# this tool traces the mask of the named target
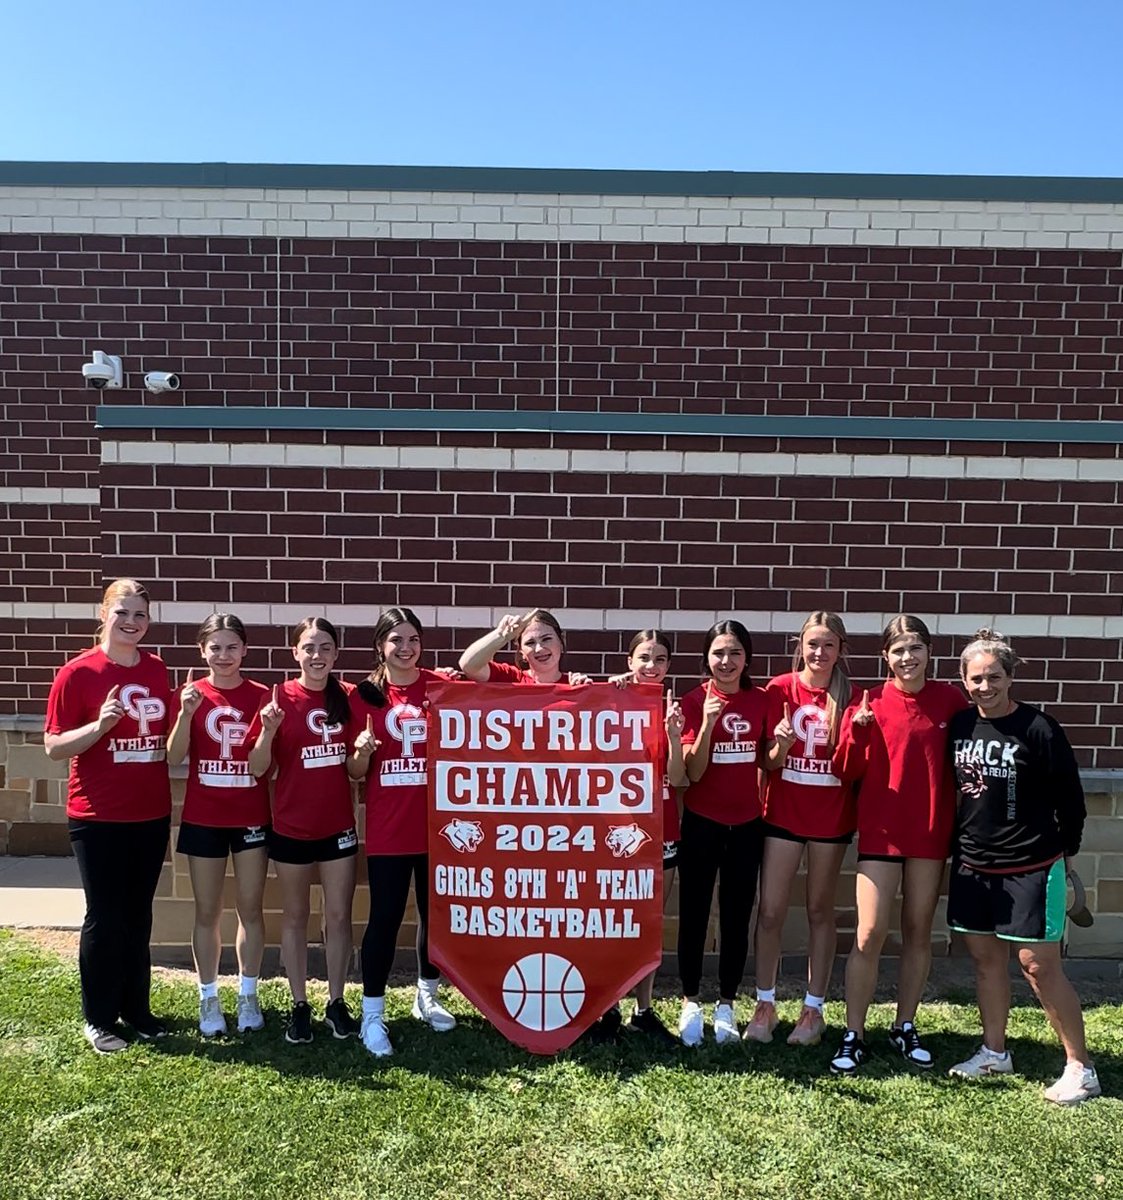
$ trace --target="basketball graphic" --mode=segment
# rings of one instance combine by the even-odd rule
[[[508,1013],[517,1023],[530,1030],[541,1032],[559,1029],[574,1020],[582,1008],[585,997],[585,981],[577,966],[564,957],[551,953],[542,952],[525,955],[508,969],[503,982],[503,999]]]

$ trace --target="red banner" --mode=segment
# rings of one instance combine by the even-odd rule
[[[509,1040],[535,1053],[551,1054],[567,1046],[660,962],[662,941],[662,801],[665,759],[660,687],[558,686],[448,683],[428,687],[429,887],[429,957]]]

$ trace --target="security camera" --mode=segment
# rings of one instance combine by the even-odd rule
[[[158,394],[179,389],[181,381],[179,375],[169,372],[157,371],[147,373],[144,377],[144,384],[151,393]]]
[[[120,389],[123,383],[122,364],[120,356],[108,355],[101,351],[94,351],[90,362],[83,364],[82,374],[88,385],[98,389]]]

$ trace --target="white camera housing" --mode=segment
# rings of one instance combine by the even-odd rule
[[[119,356],[109,355],[101,351],[94,351],[90,362],[83,364],[82,374],[88,385],[98,389],[120,389],[123,384],[122,360]]]
[[[181,384],[180,377],[175,373],[160,371],[148,372],[144,377],[144,385],[152,394],[158,394],[179,389]]]

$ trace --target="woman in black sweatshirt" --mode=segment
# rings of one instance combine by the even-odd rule
[[[959,798],[948,901],[948,925],[964,935],[977,972],[977,993],[985,1040],[973,1056],[951,1068],[951,1075],[970,1077],[1008,1073],[1014,1068],[1004,1041],[1010,1003],[1008,964],[1010,944],[1017,944],[1020,967],[1064,1046],[1068,1062],[1061,1077],[1044,1092],[1048,1100],[1068,1106],[1100,1094],[1100,1085],[1086,1047],[1081,1004],[1062,967],[1061,948],[1065,916],[1066,860],[1078,852],[1086,808],[1075,758],[1061,725],[1040,710],[1014,700],[1010,693],[1018,657],[999,633],[981,629],[961,654],[961,677],[973,706],[955,715],[950,722],[950,740]]]

